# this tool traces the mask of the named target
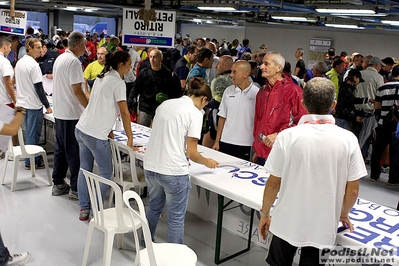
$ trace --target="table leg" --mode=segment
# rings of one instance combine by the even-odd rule
[[[221,243],[222,233],[223,225],[222,227],[223,219],[223,211],[224,213],[226,207],[232,203],[234,201],[229,201],[225,206],[224,201],[224,196],[220,195],[218,195],[218,213],[216,229],[216,235],[215,256],[214,261],[217,265],[222,263],[233,258],[246,252],[250,250],[252,232],[254,216],[254,210],[252,209],[251,208],[250,226],[248,234],[247,244],[246,248],[231,255],[225,258],[221,259],[220,258]]]

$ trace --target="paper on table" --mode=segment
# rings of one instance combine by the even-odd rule
[[[8,106],[3,104],[2,106],[0,103],[0,121],[4,122],[5,123],[9,123],[13,120],[14,116],[14,109],[13,109]],[[6,151],[8,149],[8,145],[10,138],[11,137],[7,136],[0,135],[0,150]]]
[[[196,163],[190,160],[190,164],[189,168],[190,174],[193,174],[197,176],[200,176],[208,178],[219,174],[223,174],[228,172],[226,169],[218,168],[211,169],[201,164]]]

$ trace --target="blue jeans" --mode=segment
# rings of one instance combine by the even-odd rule
[[[4,245],[3,241],[0,234],[0,266],[2,266],[6,265],[9,258],[9,252],[8,250]]]
[[[25,144],[28,145],[38,145],[39,143],[41,132],[43,120],[43,110],[42,108],[37,110],[33,109],[26,109],[26,114],[24,120],[26,132],[26,139]],[[35,163],[37,166],[40,162],[41,157],[37,156],[36,158],[35,156]],[[25,164],[30,165],[30,159],[25,159]]]
[[[168,219],[168,242],[182,244],[184,235],[184,222],[188,201],[189,192],[191,185],[189,175],[183,175],[177,176],[165,175],[145,170],[145,175],[148,187],[149,195],[149,203],[146,214],[153,241],[154,241],[155,232],[160,215],[162,212],[166,202]]]
[[[70,180],[71,190],[77,192],[77,182],[80,164],[79,157],[79,146],[76,140],[75,135],[75,127],[78,121],[79,120],[64,120],[55,118],[56,143],[54,150],[54,166],[52,176],[54,185],[59,185],[63,184],[69,167],[70,173],[71,173]]]
[[[76,128],[75,133],[76,138],[79,144],[80,164],[81,168],[92,173],[94,161],[95,159],[99,169],[99,175],[107,179],[111,179],[113,169],[112,160],[112,156],[110,146],[108,140],[101,140],[88,135],[82,132]],[[91,209],[91,205],[86,180],[82,171],[79,171],[78,180],[78,192],[79,202],[80,208],[86,210]],[[106,194],[108,186],[103,184],[101,187],[101,193],[104,200]]]

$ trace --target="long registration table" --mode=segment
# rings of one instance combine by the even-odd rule
[[[259,240],[257,229],[253,230],[253,225],[257,225],[259,219],[254,220],[255,211],[261,208],[264,187],[269,176],[265,171],[263,167],[222,153],[199,145],[198,150],[203,156],[212,158],[220,162],[220,169],[213,170],[191,163],[190,174],[192,184],[217,194],[217,207],[215,259],[215,263],[219,264],[249,250],[251,241],[265,247],[265,243]],[[352,233],[342,228],[337,228],[337,244],[346,247],[368,247],[377,248],[399,252],[399,211],[359,198],[350,213],[350,217],[356,230]],[[221,260],[220,256],[220,248],[222,236],[222,229],[223,215],[225,211],[234,209],[237,207],[229,207],[235,202],[241,208],[246,205],[250,210],[246,214],[250,220],[248,230],[236,233],[248,240],[246,248]],[[135,145],[144,145],[135,153],[138,160],[142,160],[145,152],[145,145],[151,134],[151,129],[137,124],[132,123],[132,128]],[[114,132],[116,141],[126,142],[127,138],[124,132],[120,130]],[[190,197],[190,204],[198,204],[193,201],[199,201],[203,199]],[[215,207],[209,203],[201,205],[211,209]],[[213,213],[210,211],[202,209],[202,213]],[[228,199],[226,204],[224,198]],[[256,218],[260,216],[257,212]]]

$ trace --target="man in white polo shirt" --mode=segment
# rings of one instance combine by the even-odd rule
[[[4,104],[10,107],[10,108],[14,108],[16,103],[16,97],[13,84],[14,71],[12,66],[10,62],[7,58],[11,50],[11,41],[5,37],[1,36],[0,39],[0,105]],[[18,144],[18,139],[17,135],[13,137],[13,144],[16,145]]]
[[[227,87],[223,94],[222,100],[218,111],[219,120],[216,138],[213,148],[214,149],[233,156],[247,160],[250,160],[250,152],[252,144],[254,140],[253,135],[256,96],[259,90],[249,79],[251,68],[249,62],[241,60],[243,61],[237,61],[232,67],[230,75],[234,84],[228,87]]]
[[[297,126],[283,130],[278,134],[265,165],[265,169],[270,175],[264,191],[263,204],[260,211],[261,217],[258,228],[261,236],[265,240],[268,227],[273,234],[268,255],[266,262],[273,266],[291,265],[297,248],[301,247],[300,265],[312,266],[321,265],[319,255],[320,249],[329,249],[335,246],[338,225],[339,221],[352,233],[353,227],[348,215],[357,198],[359,186],[359,179],[367,175],[367,171],[363,160],[356,136],[351,132],[336,126],[334,118],[328,113],[336,107],[335,94],[335,86],[330,80],[323,78],[312,78],[304,88],[302,104],[310,114],[301,117]],[[270,214],[270,211],[279,192],[278,200]]]
[[[56,59],[53,69],[54,84],[53,93],[53,109],[55,121],[56,137],[56,141],[54,153],[54,165],[52,177],[54,185],[52,191],[52,195],[56,196],[68,193],[71,200],[78,200],[77,191],[77,180],[80,166],[79,155],[79,147],[75,137],[75,127],[84,109],[87,105],[88,101],[84,93],[84,88],[82,87],[84,80],[83,72],[81,64],[78,58],[84,54],[86,41],[84,35],[79,32],[72,32],[68,38],[68,49]],[[64,180],[67,174],[68,166],[71,174],[70,187]]]

